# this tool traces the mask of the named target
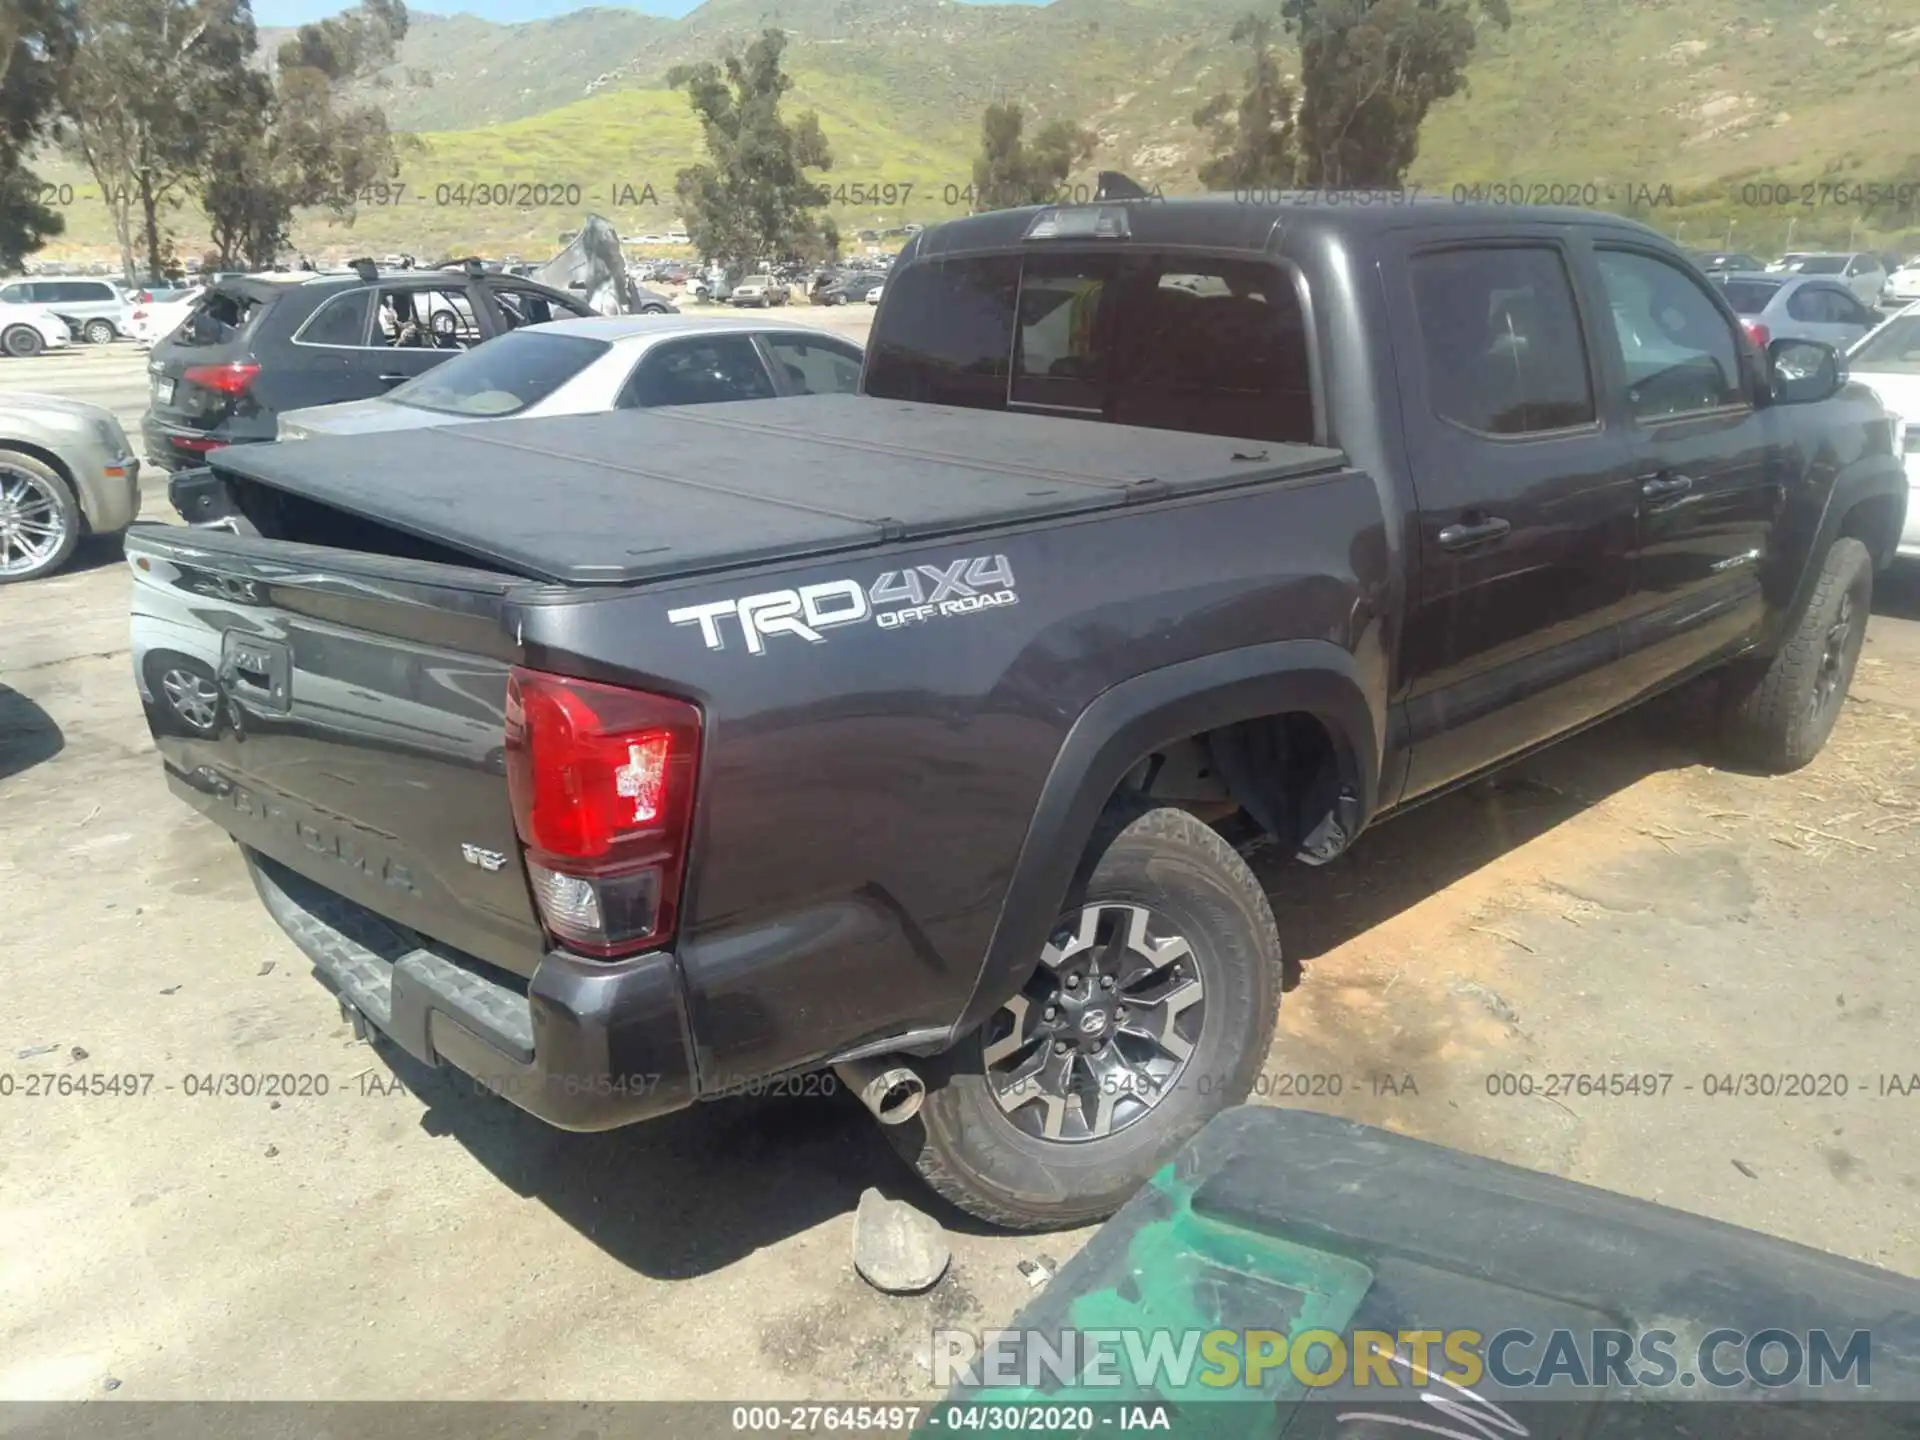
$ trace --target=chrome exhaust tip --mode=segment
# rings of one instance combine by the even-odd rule
[[[925,1082],[913,1069],[898,1060],[870,1059],[844,1062],[833,1067],[837,1076],[861,1101],[882,1125],[903,1124],[918,1114],[926,1094]]]

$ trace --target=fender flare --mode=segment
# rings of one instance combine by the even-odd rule
[[[1245,647],[1162,667],[1118,684],[1099,695],[1072,725],[1041,790],[974,989],[952,1032],[956,1039],[985,1021],[1030,974],[1082,862],[1086,847],[1105,805],[1127,773],[1156,748],[1184,737],[1247,719],[1288,712],[1310,713],[1322,722],[1334,739],[1344,782],[1358,798],[1362,825],[1377,809],[1385,728],[1383,706],[1370,701],[1352,653],[1326,640],[1290,640]]]
[[[1876,454],[1857,460],[1840,472],[1828,494],[1811,544],[1802,559],[1784,617],[1782,633],[1789,633],[1806,611],[1828,550],[1840,534],[1845,517],[1861,502],[1884,497],[1905,501],[1910,487],[1898,456]],[[1892,562],[1902,526],[1897,520],[1886,552],[1873,557],[1876,571]]]

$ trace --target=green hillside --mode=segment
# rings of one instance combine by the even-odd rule
[[[981,108],[995,99],[1019,99],[1041,116],[1068,115],[1094,127],[1102,143],[1088,171],[1116,167],[1174,193],[1196,188],[1197,136],[1188,117],[1211,92],[1237,84],[1242,63],[1225,38],[1242,0],[1057,0],[1044,7],[960,5],[948,0],[713,0],[679,22],[602,7],[527,25],[498,26],[466,17],[418,17],[399,59],[372,87],[396,124],[418,132],[424,146],[404,162],[404,192],[361,208],[351,229],[321,216],[302,225],[298,243],[323,254],[454,249],[543,255],[588,209],[607,212],[627,234],[663,232],[674,219],[673,174],[699,157],[697,132],[683,97],[662,89],[665,71],[780,23],[793,35],[794,108],[818,108],[837,160],[824,182],[849,189],[835,212],[843,230],[961,213]],[[1640,214],[1689,239],[1781,248],[1791,220],[1798,243],[1906,243],[1920,208],[1861,216],[1832,185],[1920,183],[1920,0],[1858,0],[1818,7],[1803,0],[1516,0],[1512,31],[1484,30],[1467,91],[1432,114],[1412,178],[1431,190],[1477,180],[1563,187],[1621,209],[1630,191],[1658,200]],[[72,167],[51,161],[45,178],[75,183],[69,249],[106,245],[106,216]],[[1814,184],[1813,204],[1781,206],[1755,183]],[[188,254],[203,240],[196,215],[183,210],[172,221]],[[878,187],[887,204],[864,203],[854,187]]]

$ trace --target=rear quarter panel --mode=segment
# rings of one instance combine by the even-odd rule
[[[1352,653],[1380,705],[1388,682],[1380,619],[1388,565],[1379,498],[1370,479],[1344,472],[1257,488],[785,569],[604,597],[560,590],[519,610],[527,664],[686,694],[703,705],[707,729],[680,951],[706,1090],[805,1065],[874,1039],[955,1022],[972,993],[1040,792],[1073,721],[1108,687],[1162,666],[1281,639],[1323,639]],[[696,624],[670,623],[673,609],[824,582],[851,581],[868,590],[884,572],[1003,555],[1018,602],[886,629],[871,620],[821,630],[819,642],[777,633],[754,655],[731,618],[720,621],[718,650]]]

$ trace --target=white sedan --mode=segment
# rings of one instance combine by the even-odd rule
[[[1850,377],[1871,389],[1888,411],[1900,419],[1895,429],[1903,449],[1909,492],[1905,525],[1898,548],[1901,557],[1920,560],[1920,304],[1909,305],[1863,338],[1846,355]]]
[[[296,440],[325,435],[369,433],[516,417],[536,417],[822,393],[857,393],[864,353],[857,344],[815,327],[740,318],[620,316],[567,319],[514,330],[480,345],[375,398],[285,412],[279,418],[278,440]]]
[[[46,307],[35,304],[0,302],[0,353],[15,358],[30,358],[46,350],[68,348],[74,341],[68,324]]]

